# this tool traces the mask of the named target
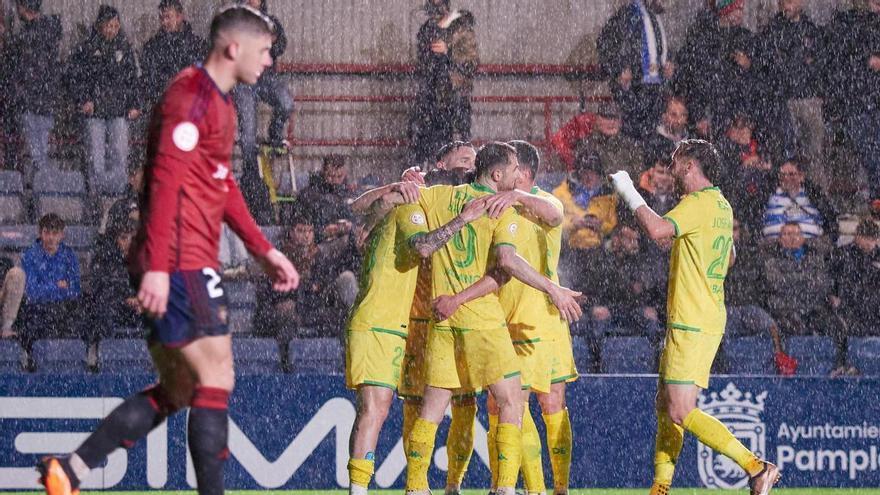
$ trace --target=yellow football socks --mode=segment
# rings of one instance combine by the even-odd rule
[[[751,476],[758,474],[763,468],[763,463],[732,434],[723,423],[696,407],[687,416],[683,422],[684,429],[691,433],[700,440],[703,444],[733,460]]]
[[[566,493],[568,489],[573,446],[571,425],[567,408],[555,413],[543,415],[546,431],[547,442],[553,475],[554,493]]]
[[[402,435],[403,445],[406,452],[409,439],[412,432],[413,425],[415,421],[419,416],[420,410],[420,403],[404,402]]]
[[[477,410],[476,404],[460,405],[452,405],[452,419],[447,440],[448,467],[447,480],[447,487],[459,487],[466,473],[474,448],[474,422]]]
[[[429,489],[428,478],[428,472],[434,448],[435,438],[438,425],[418,417],[414,422],[407,448],[407,471],[406,490],[424,491]]]
[[[655,481],[650,488],[649,495],[669,495],[670,491],[670,484],[665,484],[659,483]]]
[[[487,433],[487,441],[489,461],[491,477],[491,489],[495,489],[497,486],[498,468],[498,453],[496,441],[497,435],[497,429],[499,420],[499,416],[490,413],[488,416],[489,427]]]
[[[368,487],[374,472],[374,460],[370,459],[350,459],[348,465],[349,476],[351,484],[366,488]]]
[[[546,489],[543,473],[541,445],[541,439],[527,404],[524,410],[522,424],[522,471],[523,479],[526,491],[530,494],[544,493]]]
[[[657,410],[657,432],[655,440],[655,446],[654,465],[655,469],[654,482],[658,487],[661,491],[664,484],[668,489],[672,482],[676,463],[683,444],[684,432],[682,427],[674,423],[666,412]]]
[[[522,451],[522,431],[520,427],[514,424],[506,423],[499,423],[497,428],[496,439],[498,466],[498,473],[496,489],[509,488],[515,488],[518,478],[520,468]]]

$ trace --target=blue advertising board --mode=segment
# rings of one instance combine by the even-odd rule
[[[746,445],[781,466],[784,487],[880,487],[880,380],[871,378],[835,379],[719,376],[700,398],[700,407],[722,420]],[[347,442],[355,412],[352,393],[346,390],[341,376],[279,374],[240,376],[231,403],[229,446],[231,455],[226,472],[228,488],[330,489],[347,487]],[[44,453],[72,451],[123,398],[152,382],[149,375],[52,375],[0,375],[0,489],[37,489],[34,462]],[[651,483],[655,421],[653,409],[656,376],[584,376],[569,388],[568,402],[575,439],[571,480],[572,487],[645,487]],[[103,468],[93,471],[84,488],[151,489],[186,489],[194,486],[194,475],[186,450],[186,413],[181,411],[130,450],[116,450]],[[678,463],[676,486],[732,488],[745,486],[745,475],[736,464],[701,445],[688,435]],[[405,459],[400,436],[402,406],[396,402],[378,444],[375,483],[380,488],[402,488],[405,471]],[[475,452],[464,487],[488,486],[485,407],[481,403],[476,426]],[[447,420],[440,429],[431,471],[432,487],[445,485]]]

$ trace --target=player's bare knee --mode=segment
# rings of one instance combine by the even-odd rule
[[[685,419],[688,415],[694,408],[693,406],[686,404],[681,404],[671,403],[667,406],[666,410],[671,420],[676,424],[680,426],[683,425]]]

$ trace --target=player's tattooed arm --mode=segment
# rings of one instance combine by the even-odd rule
[[[507,244],[503,244],[495,247],[496,263],[515,278],[528,285],[547,294],[558,309],[565,320],[571,322],[577,321],[583,313],[577,300],[582,294],[561,286],[534,270],[525,259],[518,255],[513,247]]]
[[[461,305],[484,296],[497,290],[512,278],[506,271],[498,267],[493,267],[479,280],[459,293],[452,295],[441,295],[434,299],[432,306],[435,318],[439,321],[445,320],[452,316]]]
[[[410,245],[418,254],[422,258],[427,258],[444,245],[462,228],[467,224],[479,218],[485,213],[486,207],[486,203],[485,198],[480,198],[467,203],[459,215],[449,222],[438,228],[427,233],[414,235],[410,240]]]

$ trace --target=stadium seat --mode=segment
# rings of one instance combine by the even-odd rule
[[[595,359],[595,355],[591,347],[584,337],[576,336],[572,336],[572,347],[575,364],[579,373],[590,373],[593,368],[593,364]]]
[[[848,343],[849,347],[849,357],[850,363],[854,366],[864,375],[880,375],[880,337],[866,337],[862,338],[851,338]]]
[[[22,350],[18,342],[14,340],[5,339],[0,341],[0,373],[15,373],[23,371],[21,367]]]
[[[18,251],[22,251],[30,247],[34,242],[38,236],[37,227],[34,225],[6,225],[0,227],[0,250]]]
[[[99,371],[106,373],[137,373],[150,372],[154,370],[147,344],[144,339],[106,339],[99,342]]]
[[[25,221],[26,215],[26,210],[23,197],[24,191],[21,174],[17,171],[5,170],[0,170],[0,224],[17,224]]]
[[[732,374],[755,375],[768,375],[775,374],[775,368],[773,362],[773,352],[772,341],[767,337],[734,337],[723,341],[723,349],[728,365],[728,372]]]
[[[230,306],[228,310],[228,324],[230,331],[233,335],[247,335],[252,333],[252,325],[253,309],[251,308],[234,307]]]
[[[280,244],[285,240],[281,238],[283,232],[283,227],[275,226],[261,226],[261,229],[269,242],[276,246]]]
[[[40,373],[53,373],[70,374],[83,373],[87,371],[85,364],[86,352],[86,343],[79,339],[46,339],[36,341],[33,346],[32,354],[36,367],[36,371]]]
[[[222,284],[228,296],[228,303],[230,307],[237,308],[245,307],[252,308],[256,305],[256,297],[254,284],[247,282],[234,281]]]
[[[237,373],[250,374],[277,373],[281,371],[280,355],[277,341],[273,339],[263,338],[248,338],[236,337],[232,340],[235,369]]]
[[[72,171],[52,170],[39,171],[35,176],[33,185],[36,214],[38,218],[49,213],[56,213],[68,224],[83,224],[85,214],[84,197],[85,190],[83,177],[81,173]]]
[[[71,226],[65,228],[64,234],[64,241],[72,250],[81,251],[92,249],[95,244],[95,239],[96,231],[93,227],[83,226]]]
[[[601,348],[601,372],[608,374],[631,374],[656,373],[655,352],[647,338],[643,337],[608,337],[603,340]]]
[[[827,376],[832,371],[836,352],[836,348],[832,338],[817,336],[798,336],[785,339],[785,352],[799,361],[797,375]]]
[[[294,339],[289,343],[288,350],[289,362],[294,372],[331,373],[338,373],[342,371],[344,366],[344,357],[342,345],[338,339],[332,338],[316,338],[312,339]]]

